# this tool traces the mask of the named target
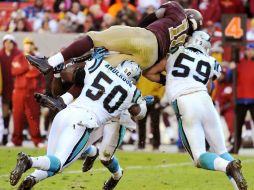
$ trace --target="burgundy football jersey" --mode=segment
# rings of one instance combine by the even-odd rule
[[[176,2],[172,1],[164,4],[159,8],[166,8],[165,13],[163,17],[155,21],[146,27],[146,29],[147,29],[154,33],[157,39],[159,48],[159,57],[158,61],[163,58],[164,58],[171,48],[175,47],[176,45],[180,45],[184,43],[186,39],[189,26],[188,23],[183,7],[181,7],[181,5]]]

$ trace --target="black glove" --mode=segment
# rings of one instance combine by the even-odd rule
[[[52,110],[56,112],[58,112],[67,107],[67,105],[66,105],[61,97],[57,97],[57,98],[52,97],[39,93],[35,93],[34,96],[36,100],[41,106],[46,107],[47,107]]]

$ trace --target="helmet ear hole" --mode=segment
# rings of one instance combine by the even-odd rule
[[[136,62],[130,60],[126,60],[122,62],[122,63],[117,66],[117,68],[121,74],[123,76],[131,81],[135,84],[137,82],[141,75],[141,70],[139,66]]]

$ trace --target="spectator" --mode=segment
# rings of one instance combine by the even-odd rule
[[[116,20],[115,24],[118,25],[119,25],[136,26],[137,24],[137,16],[136,12],[132,10],[128,7],[129,1],[130,0],[122,0],[122,8],[121,10],[117,12],[116,16]]]
[[[52,19],[51,15],[51,11],[48,9],[44,12],[43,19],[35,19],[33,27],[34,31],[43,32],[47,32],[56,33],[58,30],[58,22],[56,20]]]
[[[245,11],[243,4],[243,1],[241,0],[221,0],[219,1],[220,5],[221,6],[217,6],[221,8],[221,12],[224,14],[231,14],[244,13]]]
[[[32,28],[30,24],[25,17],[25,15],[24,11],[20,10],[17,11],[12,13],[11,15],[11,19],[8,25],[7,30],[9,32],[27,32],[32,31]]]
[[[248,41],[254,41],[254,19],[251,19],[250,24],[250,30],[247,32],[246,37]]]
[[[126,0],[116,0],[116,3],[115,3],[109,7],[108,12],[112,17],[115,17],[118,12],[122,9],[123,5],[123,4],[122,2]],[[130,3],[128,3],[128,8],[132,10],[132,11],[136,11],[136,7],[134,6]]]
[[[241,144],[242,127],[245,121],[245,118],[248,110],[250,111],[252,119],[253,122],[254,120],[254,90],[253,86],[254,82],[254,75],[252,74],[254,71],[254,44],[252,43],[251,43],[247,45],[245,52],[245,57],[242,59],[240,61],[236,68],[237,74],[237,91],[236,112],[236,127],[235,132],[234,153],[238,154]]]
[[[29,6],[25,8],[24,9],[25,14],[29,21],[31,21],[35,18],[38,17],[42,17],[44,13],[45,9],[44,8],[44,0],[35,0],[34,3],[34,5],[33,6]]]
[[[139,149],[143,149],[145,148],[146,140],[146,130],[147,124],[146,126],[147,119],[150,115],[151,121],[152,141],[152,145],[154,150],[158,150],[160,145],[160,128],[159,130],[160,116],[161,111],[160,104],[160,100],[164,94],[164,88],[161,84],[155,83],[150,81],[144,77],[141,77],[137,83],[137,87],[140,89],[143,96],[149,95],[153,95],[155,99],[155,101],[153,105],[147,106],[147,114],[145,118],[141,120],[138,121],[139,139],[138,143],[138,147]]]
[[[72,2],[72,6],[71,11],[67,12],[66,17],[66,19],[70,21],[72,26],[72,31],[75,32],[82,32],[83,30],[83,24],[85,20],[85,16],[83,12],[81,10],[80,4],[78,2],[74,2],[73,4]]]
[[[107,14],[106,13],[103,17],[103,20],[101,24],[101,30],[104,30],[108,28],[113,25],[114,21],[114,19],[111,15]]]
[[[4,128],[3,115],[2,102],[2,98],[3,84],[2,77],[1,62],[0,65],[0,145],[2,144],[4,133]]]
[[[67,11],[71,9],[72,3],[75,1],[71,0],[57,0],[54,2],[53,9],[55,13],[58,13],[64,10],[65,11]],[[78,0],[76,1],[79,2]]]
[[[147,9],[152,8],[153,10],[154,12],[154,10],[159,8],[160,6],[160,0],[149,0],[151,1],[143,0],[138,0],[137,6],[139,11],[143,14],[144,12],[148,12],[152,13],[152,12],[147,10]]]
[[[97,28],[96,28],[94,23],[93,20],[93,16],[90,14],[86,16],[86,20],[85,20],[83,28],[84,28],[84,33],[91,31],[97,31],[101,28],[98,28],[101,26],[97,26]]]
[[[32,138],[33,143],[38,147],[44,146],[42,142],[42,138],[41,138],[39,125],[40,123],[40,106],[33,97],[33,93],[42,91],[41,83],[40,78],[41,80],[41,75],[38,70],[37,70],[28,63],[25,57],[25,55],[29,54],[33,54],[34,48],[34,42],[29,38],[25,38],[23,41],[23,46],[24,52],[17,55],[14,59],[12,63],[12,74],[15,78],[14,88],[13,95],[13,113],[14,129],[12,137],[12,141],[6,145],[10,147],[17,146],[21,146],[23,141],[22,134],[23,129],[26,121],[27,120],[29,126],[29,130]]]
[[[222,74],[218,81],[218,83],[216,93],[216,99],[218,100],[220,111],[220,115],[223,116],[226,122],[229,132],[229,136],[228,140],[230,143],[233,139],[234,129],[234,107],[233,92],[232,81],[230,80],[229,73],[229,68],[225,66],[223,67],[222,68]]]
[[[192,3],[192,8],[196,9],[202,13],[204,21],[204,26],[207,26],[207,22],[212,21],[213,23],[218,22],[219,22],[221,17],[221,13],[223,13],[220,8],[220,5],[219,0],[193,0]]]
[[[13,82],[13,78],[11,72],[11,64],[13,60],[14,57],[20,53],[20,51],[17,47],[16,41],[14,36],[8,34],[3,37],[2,42],[3,40],[3,47],[0,51],[0,61],[2,69],[2,73],[5,73],[2,75],[3,79],[3,91],[2,95],[3,109],[4,127],[5,129],[3,139],[3,145],[7,144],[8,138],[8,134],[9,124],[12,107],[12,100]]]

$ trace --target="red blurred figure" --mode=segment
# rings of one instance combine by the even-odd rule
[[[233,91],[232,84],[230,80],[228,78],[227,74],[229,70],[227,67],[223,67],[222,70],[222,74],[218,82],[217,89],[217,97],[216,97],[219,103],[220,111],[220,113],[224,118],[227,124],[230,135],[228,140],[230,142],[233,136],[234,132],[234,108]]]
[[[243,4],[243,1],[239,0],[219,0],[220,4],[221,12],[224,14],[229,14],[240,13],[244,13],[245,11]]]
[[[12,100],[13,98],[13,112],[14,126],[14,130],[11,143],[7,143],[11,146],[21,146],[23,141],[22,137],[22,133],[24,125],[26,118],[29,125],[29,129],[32,139],[33,143],[37,146],[42,146],[42,141],[39,128],[40,120],[40,107],[33,97],[34,92],[42,91],[41,82],[41,74],[33,67],[28,63],[25,57],[26,54],[33,54],[34,48],[34,43],[30,38],[25,38],[23,42],[24,44],[24,53],[21,53],[15,57],[12,63],[12,74],[15,78],[14,88],[13,95]]]
[[[245,118],[248,110],[251,114],[252,121],[254,121],[254,90],[253,86],[254,82],[254,77],[253,73],[254,69],[254,43],[250,43],[246,45],[245,56],[243,59],[242,58],[236,68],[237,76],[237,86],[236,91],[237,89],[236,110],[236,127],[235,132],[234,153],[237,154],[240,148],[242,141],[242,127],[245,121]]]
[[[17,47],[16,41],[14,36],[8,34],[3,37],[2,42],[3,40],[3,47],[0,51],[0,60],[3,76],[2,74],[3,80],[3,90],[2,94],[3,102],[3,112],[4,124],[5,130],[3,140],[3,145],[7,144],[9,123],[11,111],[12,98],[13,84],[13,77],[11,73],[11,64],[15,56],[19,54],[21,52],[20,51]]]
[[[221,12],[219,0],[193,0],[192,3],[192,8],[193,8],[201,12],[202,16],[203,16],[204,26],[207,26],[207,22],[212,21],[213,23],[216,22],[220,21],[221,15],[222,12]]]

